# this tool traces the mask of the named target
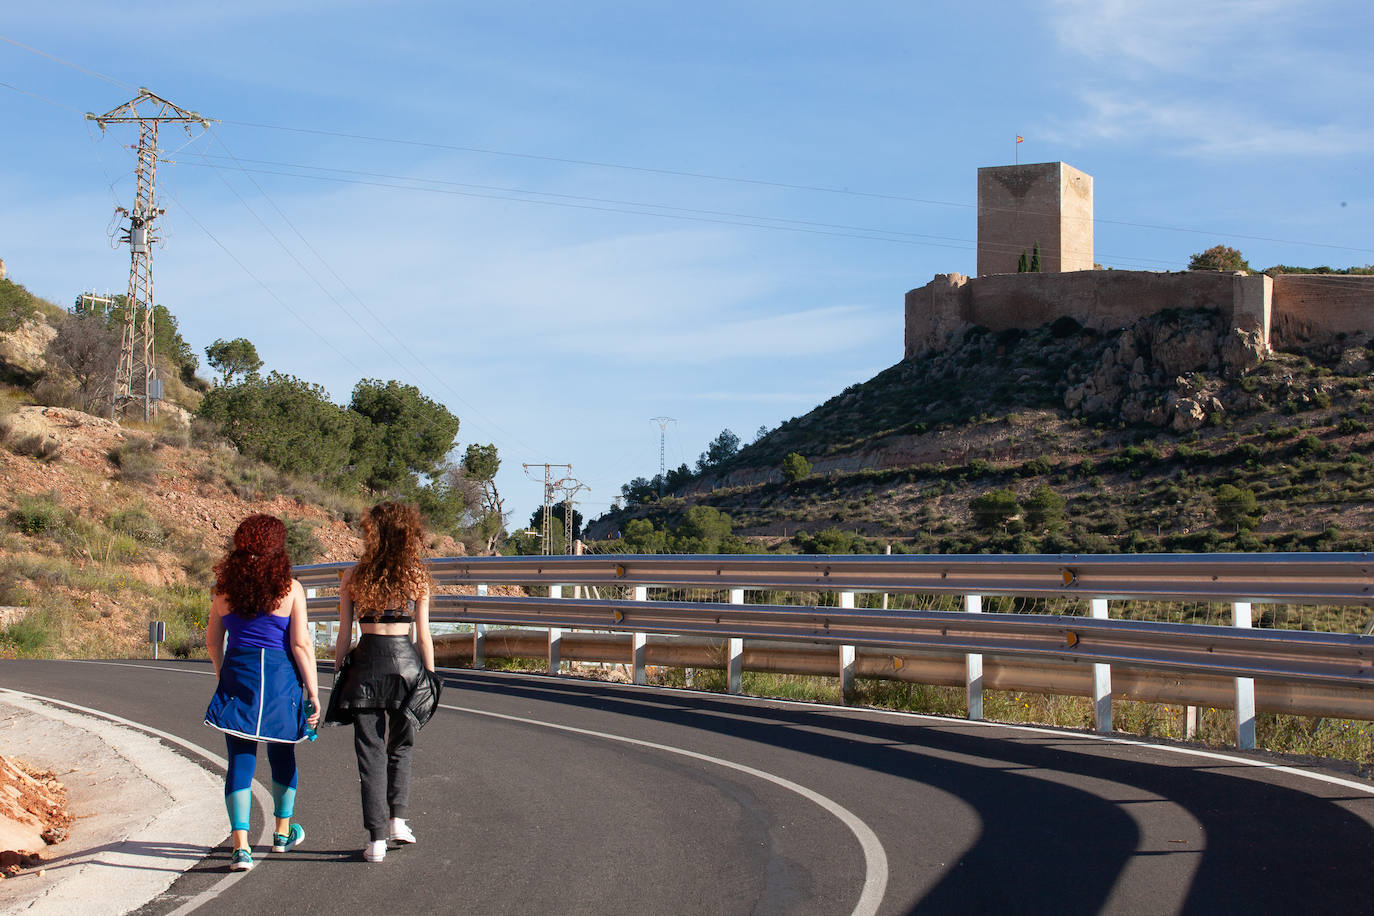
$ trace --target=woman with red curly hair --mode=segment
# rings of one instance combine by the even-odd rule
[[[406,821],[412,753],[415,735],[437,708],[440,685],[434,673],[434,656],[429,624],[431,580],[420,556],[425,534],[415,507],[399,502],[383,502],[372,508],[363,521],[365,543],[361,559],[341,579],[338,641],[335,656],[336,677],[326,721],[337,724],[353,723],[365,828],[369,835],[362,857],[371,863],[384,860],[388,841],[405,845],[417,841]],[[349,650],[355,615],[361,634],[357,645]]]
[[[284,852],[303,841],[304,828],[291,822],[297,783],[295,744],[307,737],[320,718],[314,645],[307,627],[305,594],[301,584],[291,577],[291,564],[285,549],[286,528],[280,519],[260,513],[245,519],[235,532],[231,551],[214,567],[216,577],[205,640],[219,683],[205,715],[205,723],[225,732],[228,758],[224,795],[234,843],[230,870],[246,871],[254,865],[248,841],[251,784],[255,770],[257,743],[265,743],[271,771],[276,826],[272,852]]]

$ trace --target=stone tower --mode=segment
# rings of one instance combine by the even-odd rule
[[[977,275],[1016,273],[1018,258],[1024,252],[1029,260],[1035,245],[1039,244],[1042,272],[1051,273],[1093,269],[1093,177],[1062,162],[979,168],[977,175],[978,225]]]

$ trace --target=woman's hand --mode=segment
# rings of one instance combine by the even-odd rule
[[[320,705],[318,695],[312,693],[309,697],[309,702],[311,703],[312,711],[311,715],[307,719],[307,723],[311,728],[315,728],[319,725],[320,719]]]

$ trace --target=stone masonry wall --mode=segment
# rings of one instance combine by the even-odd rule
[[[1225,315],[1233,328],[1258,335],[1261,346],[1269,347],[1272,280],[1264,275],[1201,271],[1171,273],[1087,270],[1067,273],[1003,274],[971,279],[959,274],[937,275],[931,283],[907,293],[905,305],[906,326],[904,354],[907,359],[928,351],[946,349],[953,337],[976,325],[996,331],[1012,328],[1033,329],[1065,315],[1103,332],[1128,326],[1140,318],[1168,309],[1209,309]],[[1369,296],[1363,309],[1374,318],[1374,295]],[[1347,311],[1358,312],[1360,307],[1353,305]]]
[[[1273,295],[1274,326],[1273,331],[1275,346],[1282,348],[1298,348],[1331,340],[1338,334],[1374,336],[1374,275],[1353,275],[1288,274],[1275,277]]]

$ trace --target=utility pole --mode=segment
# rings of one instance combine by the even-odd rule
[[[660,462],[658,496],[662,499],[666,474],[665,455],[666,426],[670,423],[676,422],[674,418],[662,416],[651,418],[651,422],[657,423],[660,429]]]
[[[79,308],[83,313],[94,314],[105,314],[113,303],[113,298],[107,290],[104,296],[99,296],[93,291],[89,293],[83,293],[79,298]],[[98,310],[96,306],[104,306]]]
[[[557,483],[557,487],[563,491],[564,497],[563,501],[565,512],[564,516],[565,532],[569,552],[572,552],[574,508],[574,496],[579,492],[585,491],[589,492],[591,488],[582,482],[572,478],[565,478]]]
[[[154,337],[152,246],[157,240],[154,222],[166,211],[157,207],[155,197],[158,126],[163,123],[180,123],[192,137],[191,124],[208,128],[212,122],[195,112],[184,110],[141,87],[136,98],[100,116],[88,112],[86,118],[97,123],[103,131],[110,124],[137,124],[139,128],[137,155],[135,200],[132,208],[115,208],[130,221],[120,240],[130,246],[131,262],[120,354],[113,385],[110,419],[115,418],[134,401],[142,399],[145,423],[153,417],[153,402],[161,397],[161,382],[156,377]]]
[[[553,468],[564,468],[571,472],[572,464],[536,464],[522,463],[522,467],[529,476],[531,468],[542,468],[544,473],[543,482],[543,496],[541,534],[541,555],[550,555],[552,546],[551,535],[551,515],[554,502],[554,494],[564,481],[553,479]]]

